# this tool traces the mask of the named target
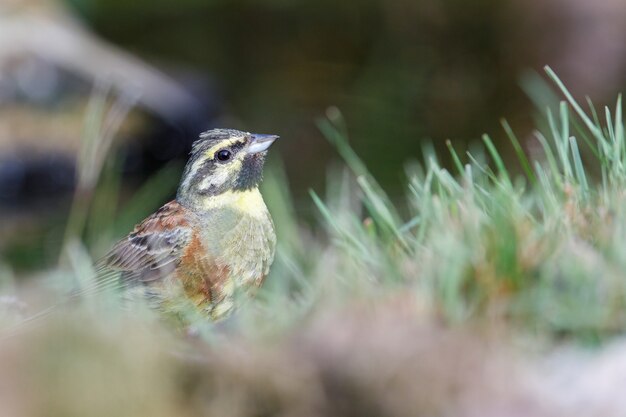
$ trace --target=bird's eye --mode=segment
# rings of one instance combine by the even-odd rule
[[[231,152],[228,150],[220,150],[217,154],[217,158],[218,160],[223,162],[229,160],[231,157]]]

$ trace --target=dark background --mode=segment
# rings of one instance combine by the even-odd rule
[[[474,140],[486,131],[500,139],[499,118],[506,117],[522,136],[528,132],[531,110],[519,83],[523,71],[540,71],[544,65],[551,64],[573,91],[601,100],[616,94],[624,82],[625,5],[619,1],[601,0],[591,5],[581,0],[462,0],[262,1],[144,0],[130,2],[122,0],[73,0],[69,1],[95,31],[104,38],[174,73],[187,71],[211,84],[223,119],[246,129],[279,133],[286,139],[279,145],[290,175],[298,186],[319,185],[330,152],[313,123],[330,106],[337,106],[345,115],[354,146],[379,180],[393,188],[401,180],[402,162],[420,153],[420,140],[429,139],[438,144],[447,137],[460,142]]]
[[[404,162],[419,158],[426,141],[445,154],[444,140],[450,139],[461,148],[489,132],[505,155],[510,152],[499,122],[504,116],[525,144],[529,142],[536,108],[527,91],[542,95],[537,83],[544,65],[551,65],[577,97],[587,94],[599,104],[612,102],[626,81],[626,3],[615,0],[423,0],[301,1],[183,0],[9,0],[0,10],[0,24],[34,16],[66,28],[69,22],[81,29],[73,35],[80,38],[88,35],[132,59],[139,58],[165,73],[193,95],[196,103],[156,113],[139,105],[115,146],[128,195],[171,159],[183,160],[190,143],[202,129],[220,126],[281,135],[274,158],[283,162],[298,207],[308,206],[307,189],[323,189],[329,163],[337,158],[315,124],[334,105],[344,114],[352,145],[391,196],[402,195]],[[80,141],[85,105],[96,77],[73,73],[71,67],[55,72],[54,94],[43,97],[3,95],[0,81],[0,182],[0,201],[6,222],[2,227],[4,261],[15,266],[15,235],[21,249],[51,230],[61,229],[73,189],[74,162]],[[37,81],[55,65],[47,55],[62,54],[64,46],[51,39],[25,54]],[[109,64],[81,51],[71,58],[80,66],[93,61],[94,72]],[[7,60],[16,78],[25,73],[23,56]],[[54,257],[39,254],[37,266]],[[46,30],[33,24],[32,34]],[[30,266],[29,254],[19,265]],[[167,93],[159,100],[168,103]]]

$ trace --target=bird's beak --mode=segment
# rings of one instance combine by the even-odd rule
[[[275,140],[280,137],[276,135],[262,134],[252,134],[250,144],[248,148],[248,153],[252,154],[262,152],[267,150]]]

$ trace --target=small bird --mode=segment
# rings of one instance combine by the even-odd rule
[[[229,129],[214,129],[203,133],[194,143],[175,198],[137,225],[127,237],[118,242],[98,264],[97,271],[101,278],[97,285],[121,283],[128,288],[138,288],[161,308],[168,309],[183,299],[187,305],[192,305],[205,317],[215,320],[223,318],[233,310],[236,292],[250,293],[261,285],[268,273],[274,257],[276,242],[273,222],[258,187],[262,179],[263,167],[268,149],[279,136],[273,135],[255,134]]]

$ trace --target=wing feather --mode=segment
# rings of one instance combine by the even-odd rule
[[[122,286],[134,283],[147,283],[161,279],[172,273],[186,246],[191,240],[193,231],[189,223],[190,213],[176,201],[168,203],[135,227],[134,231],[125,238],[119,241],[96,265],[97,280],[93,288],[82,289],[80,293],[96,291],[106,288]]]

